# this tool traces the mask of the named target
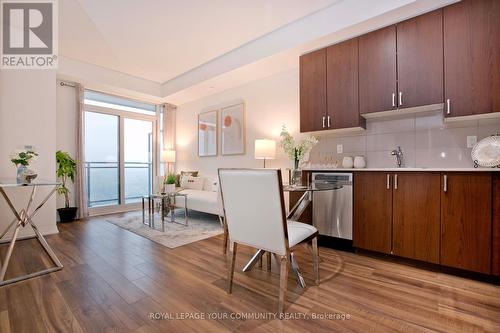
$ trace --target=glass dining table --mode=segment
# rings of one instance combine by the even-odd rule
[[[313,202],[313,193],[321,191],[333,191],[341,189],[346,185],[352,185],[352,182],[340,181],[315,181],[304,185],[283,185],[283,191],[291,193],[296,192],[303,193],[294,205],[289,210],[286,220],[297,221],[304,212],[307,207]],[[300,271],[300,269],[293,251],[291,251],[290,256],[291,267],[297,278],[298,284],[303,288],[307,287],[305,281]],[[243,268],[244,272],[250,271],[266,252],[260,248]],[[270,267],[271,257],[269,253],[267,266]]]

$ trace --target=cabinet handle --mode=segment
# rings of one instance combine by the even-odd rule
[[[322,127],[325,128],[326,127],[325,124],[325,119],[326,119],[324,115],[322,118]]]
[[[445,175],[443,177],[443,191],[446,193],[448,190],[448,177],[449,176]]]
[[[386,183],[387,181],[386,187],[389,191],[390,189],[390,174],[387,174],[387,178]]]
[[[396,107],[396,103],[395,98],[396,97],[394,92],[393,94],[392,92],[392,106],[395,107]]]
[[[327,118],[327,127],[330,128],[331,126],[331,118],[329,115]]]
[[[394,189],[397,190],[398,188],[398,176],[396,173],[394,176]]]
[[[402,106],[403,105],[402,100],[402,92],[399,92],[399,105]]]
[[[446,105],[447,109],[446,114],[449,115],[451,114],[450,99],[447,99],[446,101]]]

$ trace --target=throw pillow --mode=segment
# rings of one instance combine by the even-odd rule
[[[203,189],[204,179],[203,177],[202,177],[183,176],[181,179],[181,187],[185,189],[201,190]]]
[[[176,187],[180,187],[181,185],[181,178],[184,176],[188,176],[197,177],[198,175],[198,171],[181,171],[181,173],[176,175]]]

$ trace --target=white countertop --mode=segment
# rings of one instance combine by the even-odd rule
[[[412,167],[404,168],[315,168],[309,167],[311,168],[302,168],[302,170],[309,171],[317,171],[340,172],[349,172],[357,171],[355,172],[370,171],[395,172],[407,172],[411,171],[416,172],[420,171],[435,172],[500,172],[500,168],[486,168],[482,167],[476,168],[438,168],[434,167],[424,168],[418,168]]]

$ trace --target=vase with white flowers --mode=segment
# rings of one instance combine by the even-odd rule
[[[290,135],[285,126],[283,126],[282,131],[280,135],[281,139],[280,145],[283,149],[290,159],[294,161],[294,168],[292,174],[291,181],[292,185],[297,185],[301,183],[301,174],[300,165],[304,158],[310,151],[319,141],[313,136],[308,136],[303,138],[298,142]]]
[[[26,177],[25,177],[27,173],[34,175],[34,172],[28,169],[31,164],[37,160],[38,155],[35,151],[28,149],[23,150],[19,149],[10,154],[10,159],[12,163],[16,166],[17,170],[17,182],[22,183],[26,182]]]

